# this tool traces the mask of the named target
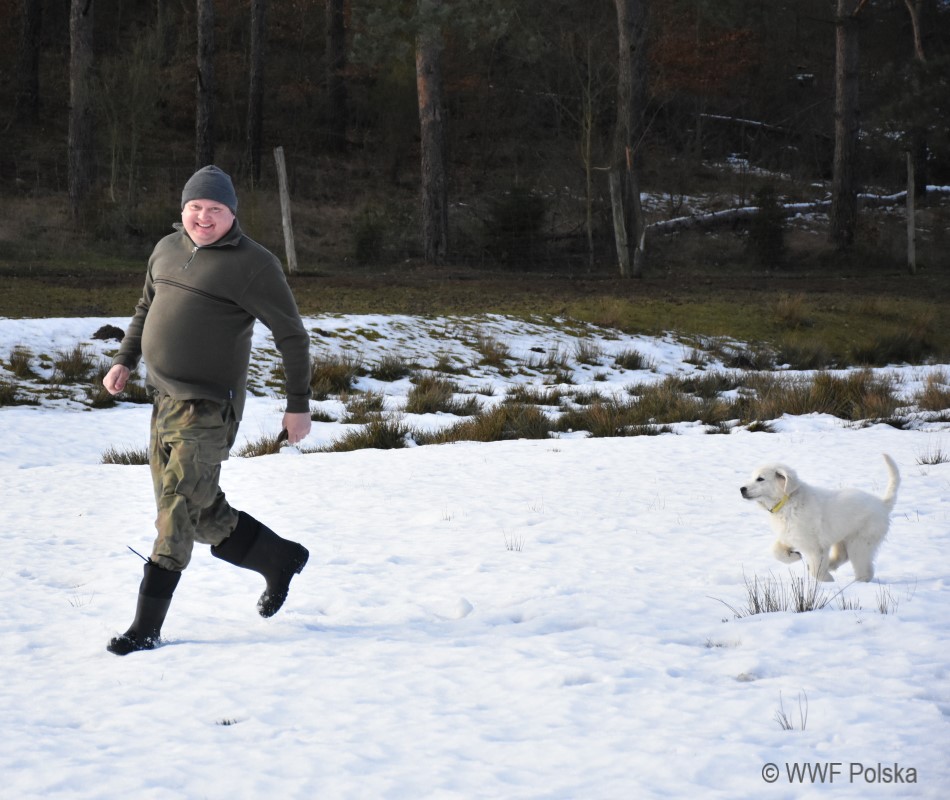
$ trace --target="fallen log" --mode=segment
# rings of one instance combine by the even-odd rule
[[[748,222],[759,212],[759,206],[745,206],[735,208],[678,217],[673,219],[656,221],[646,226],[649,233],[672,233],[684,230],[732,226]],[[906,196],[906,190],[890,195],[878,195],[862,193],[857,196],[859,209],[863,207],[879,207],[904,203]],[[826,212],[830,207],[831,199],[817,201],[780,204],[779,208],[787,218],[800,213]],[[927,194],[950,194],[950,186],[927,186]]]

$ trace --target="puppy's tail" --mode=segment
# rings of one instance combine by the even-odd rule
[[[897,492],[900,485],[900,474],[897,466],[893,459],[887,454],[882,454],[887,466],[889,473],[889,483],[882,499],[889,511],[893,510],[896,500]]]

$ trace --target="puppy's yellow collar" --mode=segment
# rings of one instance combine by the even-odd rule
[[[788,494],[785,494],[781,499],[776,505],[769,509],[770,513],[776,513],[783,508],[786,503],[790,499]]]

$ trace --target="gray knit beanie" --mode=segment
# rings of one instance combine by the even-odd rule
[[[182,193],[181,204],[183,209],[188,202],[197,199],[214,200],[227,206],[233,214],[237,213],[238,202],[234,187],[229,175],[214,165],[210,165],[197,170],[186,183]]]

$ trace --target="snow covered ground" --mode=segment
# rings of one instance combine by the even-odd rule
[[[107,448],[144,447],[150,409],[129,404],[94,412],[69,399],[0,409],[0,602],[1,798],[571,798],[944,798],[950,783],[950,539],[950,463],[919,464],[927,454],[950,451],[947,425],[854,427],[827,416],[783,417],[772,432],[706,435],[701,425],[676,425],[677,435],[595,440],[578,433],[558,439],[230,459],[222,483],[233,503],[310,548],[311,558],[278,616],[266,621],[255,612],[260,576],[229,567],[200,546],[175,595],[160,649],[117,659],[104,644],[131,621],[142,563],[126,547],[147,553],[153,536],[148,467],[102,465]],[[811,483],[884,491],[884,451],[897,460],[904,480],[873,584],[854,584],[850,565],[840,568],[825,609],[737,617],[752,577],[789,582],[803,573],[771,559],[767,514],[739,497],[738,487],[759,462],[784,459]],[[575,333],[501,319],[422,321],[406,317],[309,318],[317,350],[354,348],[369,362],[385,353],[470,358],[456,331],[477,329],[525,357],[594,340],[607,353],[636,348],[653,363],[643,374],[575,365],[575,384],[603,389],[692,369],[683,344],[579,328]],[[0,320],[0,362],[16,344],[44,354],[85,342],[100,353],[114,346],[88,339],[105,320]],[[251,397],[242,432],[251,441],[279,427],[280,404],[272,397]],[[531,381],[524,370],[507,378],[485,371],[458,380],[482,387]],[[409,384],[365,381],[363,387],[386,391],[387,408],[398,409]],[[319,423],[307,445],[326,443],[340,434],[339,423]],[[257,374],[267,373],[267,336],[258,335]],[[411,425],[450,425],[455,417],[431,415]],[[911,385],[921,370],[894,368]]]

